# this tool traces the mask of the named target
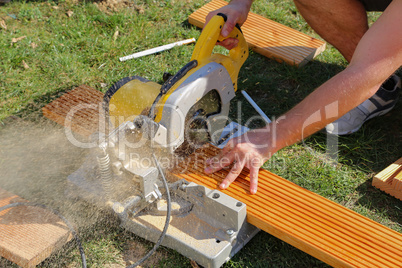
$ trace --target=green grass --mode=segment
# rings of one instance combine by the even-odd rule
[[[115,82],[124,77],[138,75],[153,81],[161,82],[164,71],[174,73],[189,61],[194,45],[188,45],[138,59],[120,62],[118,57],[180,40],[199,36],[200,31],[186,22],[187,16],[204,4],[204,0],[184,1],[133,1],[144,10],[128,7],[115,12],[103,12],[91,1],[74,3],[67,1],[15,1],[0,7],[0,18],[7,24],[7,30],[0,28],[0,120],[1,152],[11,152],[29,148],[29,153],[14,153],[0,158],[0,168],[11,159],[17,170],[20,163],[32,167],[23,174],[13,173],[25,178],[38,176],[50,189],[37,188],[33,183],[24,184],[15,177],[15,185],[5,178],[8,173],[3,170],[0,177],[1,186],[28,199],[42,201],[44,196],[48,196],[47,204],[64,211],[66,205],[62,196],[62,188],[55,190],[49,186],[57,182],[63,184],[66,176],[79,166],[82,153],[80,149],[70,147],[60,140],[42,144],[40,138],[46,141],[49,135],[33,126],[46,129],[49,123],[42,117],[40,108],[67,91],[83,83],[103,92]],[[402,233],[401,218],[402,202],[370,186],[372,177],[402,155],[402,128],[398,116],[402,111],[401,100],[390,114],[372,120],[354,135],[339,138],[337,155],[338,161],[335,166],[326,155],[327,145],[327,136],[319,132],[303,142],[283,149],[263,166],[283,177],[393,229]],[[347,63],[335,49],[329,45],[327,49],[312,62],[301,68],[278,63],[252,52],[241,71],[239,79],[239,89],[246,90],[269,117],[279,116],[295,105],[322,83],[345,68]],[[90,214],[90,209],[78,202],[75,206],[78,217],[73,217],[79,222],[86,222],[80,231],[89,264],[93,267],[120,267],[129,264],[130,256],[127,252],[133,251],[134,243],[138,243],[148,250],[153,245],[121,229],[117,221],[102,213]],[[223,267],[324,267],[325,264],[266,233],[261,232]],[[318,38],[297,12],[292,1],[255,1],[252,11]],[[63,249],[40,265],[44,267],[54,267],[55,262],[61,267],[76,267],[81,263],[74,243],[69,243]],[[158,250],[157,262],[148,266],[163,267],[190,267],[190,261],[173,250],[162,248]],[[235,118],[239,111],[246,118],[253,115],[248,104],[239,96],[233,102],[232,114]],[[17,116],[31,123],[26,127],[9,130],[15,123],[9,116]],[[61,160],[64,165],[47,173],[38,174],[38,166],[58,166]],[[42,164],[39,154],[43,148],[54,152],[53,157],[46,157]],[[12,142],[27,136],[34,140],[23,145],[14,146]],[[13,267],[10,262],[0,258],[0,267]],[[27,37],[13,44],[12,38]],[[237,110],[237,101],[241,101],[241,111]],[[372,13],[369,18],[373,20],[379,15]],[[73,16],[67,16],[67,11],[73,11]],[[21,185],[31,189],[26,192]],[[30,67],[25,69],[23,61]]]

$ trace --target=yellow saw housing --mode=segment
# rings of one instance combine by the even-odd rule
[[[106,103],[110,121],[115,127],[140,115],[147,115],[151,106],[155,108],[153,121],[162,125],[169,133],[169,128],[175,128],[174,135],[178,137],[182,135],[182,129],[180,129],[184,123],[178,123],[173,126],[168,124],[174,124],[166,118],[167,114],[171,115],[173,111],[168,111],[168,105],[176,104],[172,98],[180,99],[183,104],[189,100],[194,101],[191,105],[187,103],[183,113],[189,112],[189,108],[203,97],[191,98],[197,92],[204,91],[206,95],[208,90],[213,90],[221,87],[226,89],[221,90],[228,90],[237,91],[237,80],[240,69],[248,56],[248,47],[240,28],[235,27],[231,33],[225,38],[220,35],[221,30],[225,22],[224,15],[215,15],[208,23],[203,30],[195,46],[190,62],[196,62],[195,67],[190,69],[163,94],[160,94],[161,85],[141,78],[136,78],[123,85],[112,90],[107,94],[108,101]],[[234,48],[230,50],[228,56],[218,53],[213,53],[213,49],[218,41],[222,41],[227,38],[235,38],[239,40],[238,45]],[[222,86],[218,85],[216,80],[212,83],[195,81],[200,80],[209,76],[209,70],[220,71],[224,70],[228,75],[221,76],[223,81],[218,81]],[[188,98],[181,98],[187,93],[185,87],[196,87],[198,91],[192,88],[188,92],[192,92]],[[227,106],[227,96],[229,93],[230,99],[235,95],[228,92],[224,97],[220,91],[222,101],[222,95]],[[209,84],[215,88],[205,90],[201,87],[207,86]],[[219,75],[213,79],[217,80],[221,79]],[[162,95],[160,99],[156,101],[158,95]],[[224,113],[229,113],[226,107]],[[176,92],[180,87],[180,93]],[[224,68],[219,69],[219,65]],[[170,136],[170,140],[174,139]]]
[[[148,110],[159,93],[161,85],[155,82],[145,80],[145,79],[135,78],[128,82],[118,89],[113,95],[110,99],[108,107],[110,121],[115,127],[127,121],[132,121],[136,116],[147,113]]]
[[[160,104],[164,104],[174,90],[193,73],[209,62],[216,62],[223,65],[229,73],[235,90],[237,92],[237,80],[240,69],[248,56],[248,46],[240,30],[236,28],[225,38],[219,34],[225,22],[222,16],[217,15],[212,18],[203,30],[197,42],[192,55],[191,60],[197,60],[198,66],[189,72],[171,88],[167,94],[161,99]],[[150,81],[142,81],[135,79],[124,85],[116,91],[110,99],[108,109],[111,120],[115,126],[133,118],[143,113],[150,107],[157,96],[161,87],[160,84]],[[212,53],[213,49],[217,42],[227,38],[235,38],[239,40],[238,46],[230,50],[228,56],[217,53]],[[162,115],[162,111],[160,108],[154,121],[159,122]]]

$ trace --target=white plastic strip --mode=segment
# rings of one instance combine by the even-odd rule
[[[247,100],[253,107],[263,119],[267,124],[270,123],[271,123],[271,121],[267,116],[253,100],[243,89],[241,92],[243,95]]]
[[[192,43],[196,41],[195,38],[190,38],[192,39],[188,39],[165,45],[150,49],[132,54],[127,56],[122,57],[118,58],[121,60],[119,61],[125,61],[130,59],[137,58],[148,55],[164,51],[170,49],[174,47]]]

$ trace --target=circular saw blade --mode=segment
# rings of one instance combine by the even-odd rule
[[[211,142],[211,137],[210,128],[208,124],[212,123],[208,121],[208,117],[221,113],[221,100],[219,94],[216,90],[211,90],[192,106],[186,116],[185,123],[185,128],[184,132],[185,138],[183,143],[175,150],[176,154],[183,156],[191,154],[195,149],[202,147],[206,143]]]

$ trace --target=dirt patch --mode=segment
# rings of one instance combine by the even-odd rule
[[[145,12],[144,7],[137,5],[135,5],[132,1],[124,0],[106,0],[102,1],[96,2],[94,4],[102,11],[106,13],[108,13],[120,11],[127,8],[132,8],[141,14]]]
[[[137,241],[129,241],[127,245],[127,249],[123,252],[123,258],[125,262],[126,260],[127,265],[131,265],[133,264],[142,258],[148,253],[149,249],[143,244]],[[166,252],[155,251],[144,263],[137,267],[156,267],[159,262],[167,257]]]

